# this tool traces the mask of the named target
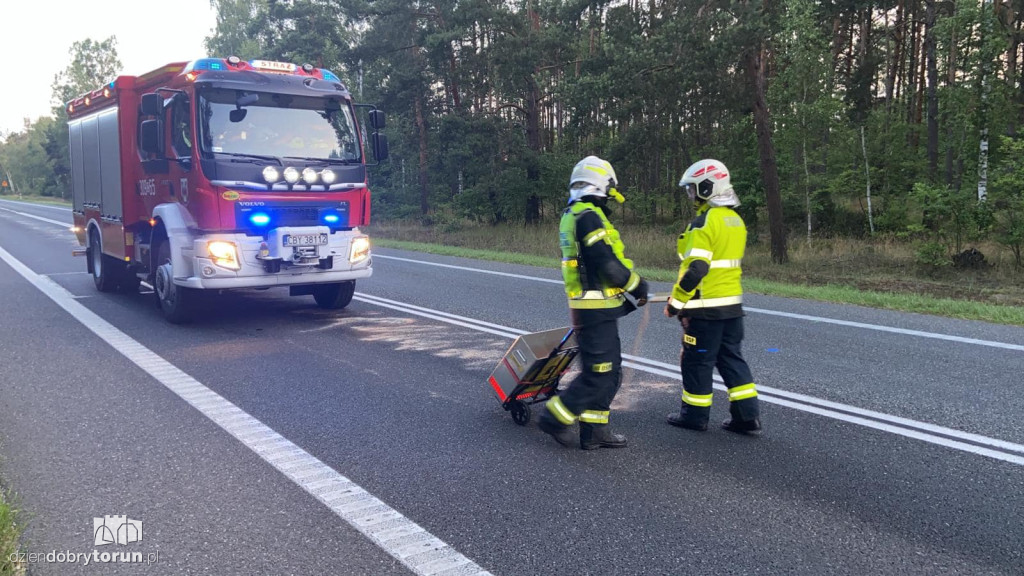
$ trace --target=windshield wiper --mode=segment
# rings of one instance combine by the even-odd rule
[[[346,164],[361,164],[361,160],[355,159],[348,160],[337,158],[321,158],[311,157],[289,156],[285,156],[284,159],[302,160],[305,161],[323,163]]]
[[[280,159],[274,156],[228,152],[218,152],[215,154],[222,154],[231,156],[230,160],[234,162],[253,163],[258,160],[269,161],[275,162],[276,164],[281,165],[282,164]]]

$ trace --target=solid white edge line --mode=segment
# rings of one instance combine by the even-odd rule
[[[69,229],[73,224],[58,221],[14,210],[8,208],[0,207],[1,210],[25,217],[57,225]]]
[[[744,306],[744,311],[755,313],[856,328],[962,343],[1019,351],[1024,351],[1024,345],[1014,344],[915,330],[843,320]],[[434,262],[378,254],[374,254],[374,258],[412,263],[514,278],[561,285],[563,281],[544,278]]]
[[[456,566],[482,576],[489,573],[411,520],[370,494],[350,480],[141,344],[75,300],[71,293],[49,278],[38,275],[1,247],[0,258],[30,283],[106,343],[216,424],[309,494],[329,508],[339,517],[416,574],[433,575]],[[358,495],[361,503],[355,507],[345,494]],[[421,542],[414,547],[409,544],[409,535],[416,535]]]
[[[17,206],[36,207],[40,207],[65,212],[72,212],[71,208],[46,204],[29,202],[28,202],[4,198],[0,199],[0,203],[6,203],[13,204]]]
[[[1024,453],[1024,445],[878,412],[765,386],[758,384],[759,396],[763,401],[920,440],[947,447],[995,458],[994,454],[1004,454],[997,459],[1024,465],[1024,458],[957,441],[952,437],[1009,451]],[[356,293],[355,300],[405,313],[472,329],[512,339],[527,333],[520,330],[362,293]],[[666,363],[624,354],[622,366],[681,381],[681,376],[676,366]],[[715,380],[715,390],[728,391],[717,374]]]

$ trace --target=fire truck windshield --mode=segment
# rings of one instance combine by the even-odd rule
[[[322,159],[327,162],[352,163],[362,162],[354,123],[349,105],[341,100],[221,89],[207,89],[200,92],[199,109],[202,149],[203,155],[216,154]]]

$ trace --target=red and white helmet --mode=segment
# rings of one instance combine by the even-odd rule
[[[741,204],[731,184],[729,171],[722,162],[711,159],[703,159],[690,166],[685,172],[679,183],[684,189],[691,200],[705,202],[712,206],[726,206],[735,207]]]

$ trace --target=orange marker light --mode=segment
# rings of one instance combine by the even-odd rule
[[[150,226],[155,226],[157,222],[156,220],[151,218],[148,222],[149,222]]]

